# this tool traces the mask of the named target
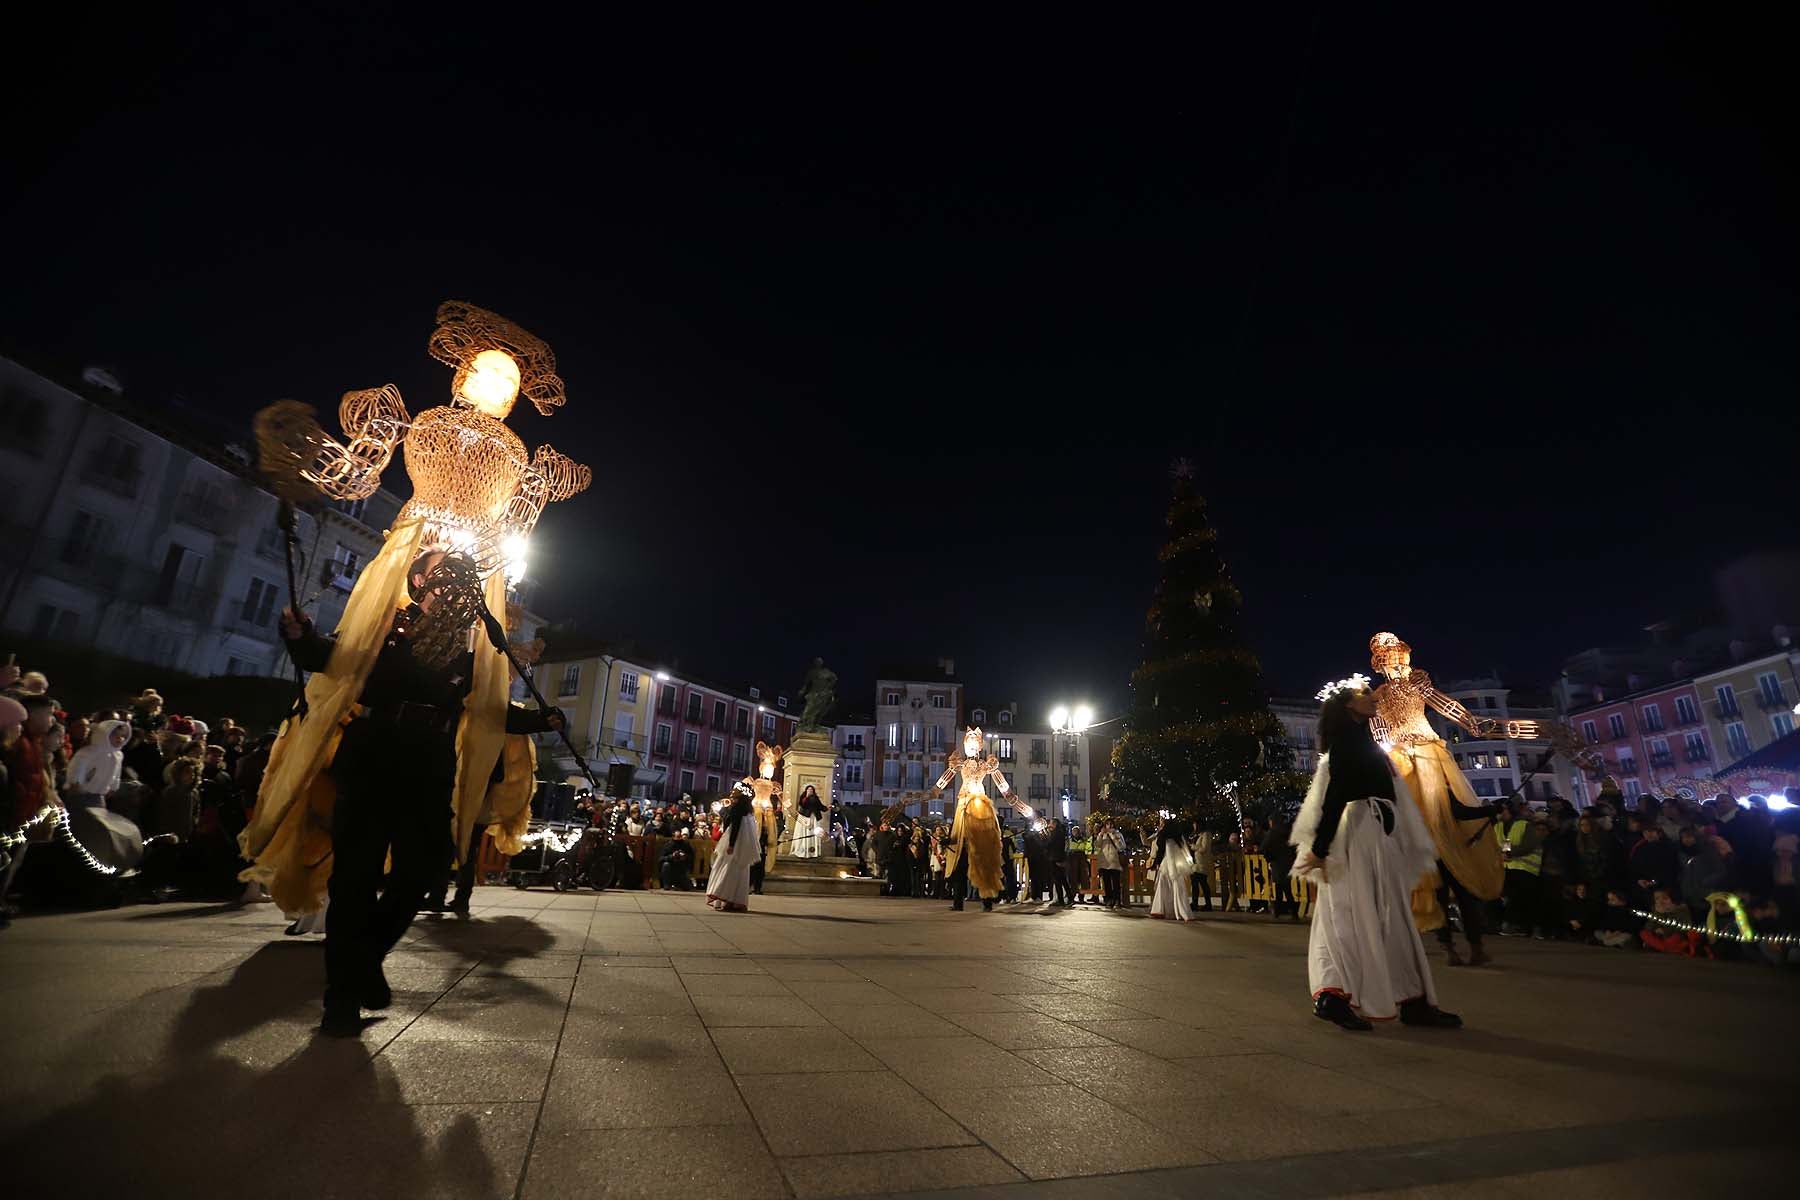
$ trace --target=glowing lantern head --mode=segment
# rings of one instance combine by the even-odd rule
[[[764,780],[772,780],[776,769],[776,765],[782,754],[782,749],[778,747],[771,747],[759,740],[755,748],[759,758],[759,773]]]
[[[1411,646],[1391,632],[1381,632],[1370,638],[1371,664],[1375,671],[1390,678],[1404,678],[1410,674]]]
[[[983,731],[978,727],[968,727],[963,738],[963,750],[965,757],[976,758],[982,754],[984,747],[984,738]]]
[[[476,354],[466,367],[459,371],[454,384],[454,395],[482,414],[503,421],[510,412],[520,388],[521,376],[517,362],[503,350],[487,349]]]

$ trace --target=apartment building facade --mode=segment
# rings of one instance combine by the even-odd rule
[[[116,380],[94,368],[67,386],[10,360],[0,359],[0,466],[17,501],[4,535],[18,551],[0,571],[0,628],[81,645],[197,675],[284,675],[289,668],[275,628],[279,612],[288,603],[283,537],[277,526],[278,500],[260,486],[244,446],[210,444],[186,426],[146,405],[128,404]],[[319,505],[297,514],[300,596],[321,628],[335,628],[360,564],[372,557],[399,502],[388,492],[352,506]]]

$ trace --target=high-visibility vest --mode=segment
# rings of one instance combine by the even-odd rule
[[[1542,855],[1541,846],[1539,850],[1523,855],[1516,852],[1507,860],[1505,865],[1507,870],[1517,870],[1533,875],[1539,875],[1541,867]],[[1496,824],[1495,836],[1503,845],[1522,843],[1531,827],[1529,822],[1522,820],[1513,822],[1508,825]]]

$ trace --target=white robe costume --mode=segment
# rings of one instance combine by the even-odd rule
[[[824,828],[823,822],[816,818],[803,815],[797,815],[794,822],[791,844],[791,852],[794,857],[803,858],[817,858],[822,856]]]
[[[708,900],[723,902],[729,910],[746,911],[751,888],[751,869],[762,858],[757,819],[753,811],[739,819],[736,844],[732,845],[730,830],[726,830],[714,845],[714,853],[707,888]]]
[[[1189,909],[1190,883],[1196,864],[1182,838],[1173,838],[1166,842],[1162,861],[1156,867],[1153,897],[1149,915],[1154,918],[1167,918],[1182,921],[1190,920]]]
[[[1395,779],[1395,801],[1378,798],[1353,799],[1345,805],[1322,870],[1310,870],[1302,875],[1320,887],[1312,918],[1308,949],[1309,988],[1314,999],[1326,991],[1341,994],[1368,1020],[1394,1019],[1400,1002],[1419,997],[1436,1006],[1436,994],[1424,947],[1411,915],[1411,893],[1422,876],[1435,867],[1436,847],[1403,781]],[[1320,756],[1311,787],[1289,841],[1303,853],[1311,849],[1321,820],[1330,776],[1329,754]],[[1383,807],[1392,811],[1393,832],[1384,828]]]

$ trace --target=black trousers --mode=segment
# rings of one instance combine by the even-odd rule
[[[1072,894],[1069,882],[1067,864],[1066,862],[1053,862],[1050,867],[1051,877],[1054,892],[1053,901],[1057,903],[1072,903]]]
[[[1115,907],[1120,905],[1122,885],[1122,869],[1112,869],[1100,868],[1100,873],[1104,904],[1108,907]]]
[[[365,982],[406,931],[445,870],[445,830],[451,814],[455,756],[453,735],[431,735],[379,725],[361,718],[347,727],[332,769],[338,790],[332,829],[333,864],[328,889],[325,1008],[335,1012],[356,1012]],[[392,865],[384,880],[383,867],[391,852]]]
[[[471,897],[475,877],[478,852],[487,828],[487,824],[478,822],[473,827],[469,845],[463,848],[460,865],[444,873],[431,897],[431,907],[444,907],[451,880],[455,882],[456,890],[453,906],[459,908],[466,907]]]
[[[1190,878],[1190,907],[1198,908],[1201,896],[1204,892],[1207,910],[1212,909],[1212,893],[1207,871],[1197,867]]]
[[[1452,944],[1453,936],[1448,920],[1449,897],[1454,892],[1465,937],[1472,948],[1482,943],[1485,930],[1485,902],[1474,896],[1448,869],[1441,859],[1437,864],[1440,882],[1435,894],[1438,904],[1445,914],[1445,922],[1437,931],[1438,941],[1447,946]]]
[[[946,877],[946,890],[951,899],[960,903],[966,898],[968,891],[968,856],[966,852],[958,854],[956,867]]]

